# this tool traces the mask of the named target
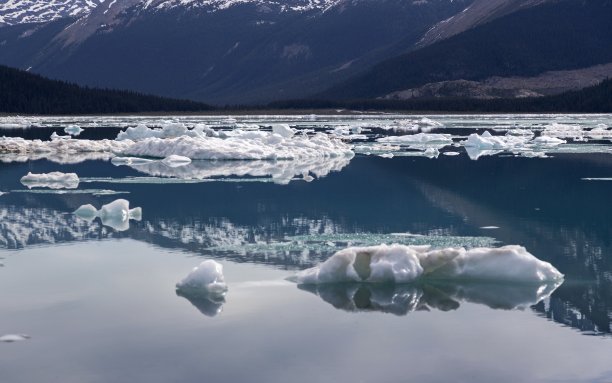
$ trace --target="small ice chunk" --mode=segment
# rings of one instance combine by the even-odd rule
[[[170,167],[178,167],[187,165],[191,163],[192,162],[190,158],[184,156],[176,155],[170,155],[162,160],[162,162],[166,165]]]
[[[443,155],[448,156],[456,156],[460,155],[460,152],[448,151],[450,152],[446,152],[442,153]]]
[[[138,207],[130,210],[129,201],[122,199],[118,199],[108,204],[104,205],[98,210],[92,205],[84,205],[78,208],[74,213],[76,215],[86,220],[91,221],[97,217],[99,217],[103,225],[108,226],[118,231],[124,231],[129,229],[129,220],[132,219],[138,221],[142,220],[142,209]]]
[[[480,227],[480,229],[487,230],[495,230],[500,228],[497,226],[482,226],[484,227]]]
[[[445,134],[423,133],[419,133],[413,135],[391,136],[380,138],[376,141],[384,143],[403,144],[407,145],[412,144],[452,144],[453,142],[450,134]]]
[[[540,136],[534,139],[530,142],[532,143],[539,146],[557,146],[566,143],[566,141],[555,137],[549,136]]]
[[[379,157],[386,158],[390,159],[394,157],[394,154],[392,153],[383,153],[385,154],[380,154]]]
[[[10,343],[24,341],[30,339],[30,336],[26,334],[9,334],[1,336],[0,337],[0,342]]]
[[[214,293],[225,293],[227,290],[227,286],[224,279],[223,270],[223,266],[218,262],[211,260],[206,260],[196,267],[181,281],[176,285],[177,289],[199,289]]]
[[[77,174],[73,173],[52,172],[50,173],[35,174],[30,172],[21,178],[21,183],[29,188],[38,187],[44,187],[54,189],[76,189],[79,185],[79,178]]]
[[[83,130],[82,128],[76,125],[70,125],[66,127],[65,126],[64,132],[72,136],[78,136]]]
[[[278,124],[273,126],[272,125],[272,129],[273,133],[277,134],[285,138],[291,138],[295,133],[295,132],[289,125],[285,124]]]
[[[71,136],[69,135],[63,135],[61,136],[53,132],[50,137],[50,138],[52,141],[63,140],[67,140],[71,139]]]
[[[290,279],[300,284],[317,284],[359,282],[374,283],[408,283],[423,279],[444,280],[466,280],[529,283],[539,283],[563,280],[563,275],[549,263],[541,261],[520,246],[507,246],[499,248],[478,248],[467,250],[463,248],[451,248],[430,250],[426,247],[416,247],[400,245],[381,245],[369,247],[352,247],[339,251],[320,265],[297,274]]]
[[[136,157],[122,157],[118,156],[120,157],[114,157],[111,159],[111,163],[116,166],[126,165],[131,166],[129,165],[134,165],[134,166],[147,164],[157,161],[155,160]]]

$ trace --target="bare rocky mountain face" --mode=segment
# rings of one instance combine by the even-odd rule
[[[413,49],[417,41],[435,24],[465,9],[473,0],[289,0],[99,0],[99,5],[60,17],[54,16],[35,24],[14,22],[10,26],[0,27],[0,63],[54,78],[91,86],[126,89],[178,98],[188,98],[215,104],[259,103],[282,99],[305,97],[364,70],[380,61]],[[38,6],[32,2],[30,10]]]
[[[419,87],[391,93],[382,98],[398,100],[442,98],[470,98],[483,99],[537,97],[554,95],[570,91],[579,90],[599,83],[608,78],[612,78],[612,63],[575,70],[545,72],[541,75],[530,77],[493,77],[480,81],[455,80],[431,83]]]

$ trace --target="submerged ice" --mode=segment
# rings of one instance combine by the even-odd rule
[[[352,247],[340,251],[318,266],[298,273],[291,279],[299,284],[317,284],[361,282],[372,283],[409,283],[421,280],[466,280],[529,283],[540,283],[563,280],[563,275],[549,263],[541,261],[520,246],[508,246],[497,248],[476,248],[467,250],[463,248],[432,249],[428,246],[381,245],[369,247]]]

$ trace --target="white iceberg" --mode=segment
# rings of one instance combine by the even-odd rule
[[[55,189],[76,189],[79,185],[79,178],[77,174],[73,173],[52,172],[48,173],[36,174],[29,172],[27,175],[22,177],[20,181],[23,185],[29,188],[40,187]]]
[[[354,155],[350,146],[339,140],[320,133],[312,136],[294,136],[290,138],[286,138],[274,133],[257,131],[243,131],[224,139],[217,137],[195,137],[183,136],[176,138],[150,138],[135,142],[123,151],[124,156],[163,158],[173,155],[187,157],[193,160],[265,160],[284,159],[325,158]]]
[[[181,281],[176,285],[177,289],[197,289],[212,293],[224,294],[227,290],[227,285],[226,285],[223,273],[223,266],[218,262],[211,260],[206,260],[196,267]]]
[[[123,199],[119,199],[102,206],[99,210],[90,204],[79,207],[74,213],[77,216],[86,220],[91,221],[97,217],[99,217],[103,225],[108,226],[118,231],[124,231],[129,229],[129,220],[132,219],[138,221],[142,220],[142,209],[138,207],[130,210],[129,201]]]
[[[81,134],[83,130],[82,128],[76,125],[70,125],[66,127],[65,126],[64,131],[65,133],[70,135],[73,136],[77,136]]]
[[[385,137],[377,139],[378,142],[385,143],[405,145],[412,145],[416,144],[420,145],[437,144],[442,144],[449,145],[453,143],[452,136],[448,134],[422,133],[412,135],[394,136]]]
[[[9,334],[1,336],[0,337],[0,342],[10,343],[24,341],[30,339],[30,336],[26,334]]]
[[[272,132],[281,136],[282,137],[286,138],[290,138],[294,136],[295,134],[295,130],[291,128],[290,127],[289,125],[285,124],[279,124],[272,126]]]
[[[549,263],[539,260],[520,246],[507,246],[499,248],[478,248],[467,250],[463,248],[451,248],[431,250],[428,246],[381,245],[370,247],[352,247],[340,251],[318,266],[298,273],[290,279],[300,284],[316,284],[362,282],[369,283],[409,283],[421,280],[465,280],[528,283],[540,283],[563,280],[563,275]]]

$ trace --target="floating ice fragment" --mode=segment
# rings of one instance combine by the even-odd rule
[[[452,144],[453,142],[450,134],[446,134],[419,133],[414,135],[392,136],[380,138],[376,140],[382,143],[405,144],[403,145],[416,144]]]
[[[110,160],[112,164],[118,166],[125,165],[129,166],[134,165],[136,166],[156,162],[156,160],[147,159],[143,158],[135,157],[114,157]]]
[[[460,152],[448,151],[450,152],[446,152],[442,153],[443,155],[448,156],[456,156],[460,155]]]
[[[194,160],[265,160],[321,158],[329,158],[345,156],[352,157],[353,153],[350,146],[337,139],[332,138],[325,134],[320,133],[310,137],[301,135],[286,138],[270,132],[252,131],[240,131],[225,139],[214,137],[191,137],[185,136],[167,139],[151,138],[136,142],[123,151],[123,155],[145,157],[164,158],[171,155],[178,155],[190,158]]]
[[[24,341],[30,339],[30,336],[26,334],[9,334],[1,336],[0,337],[0,342],[10,343]]]
[[[499,229],[499,227],[497,226],[482,226],[484,227],[480,227],[480,229],[487,230],[492,230]]]
[[[132,209],[129,208],[129,201],[122,199],[118,199],[108,204],[104,205],[98,210],[92,205],[84,205],[78,208],[74,213],[76,215],[89,221],[99,217],[103,225],[108,226],[118,231],[124,231],[129,229],[129,220],[133,219],[139,222],[142,218],[142,210],[140,207]]]
[[[295,133],[295,131],[286,124],[278,124],[272,126],[272,132],[281,136],[285,138],[291,138]]]
[[[30,172],[21,178],[21,183],[29,188],[38,187],[44,187],[54,189],[74,189],[78,188],[79,182],[79,178],[77,174],[73,173],[52,172],[50,173],[35,174]]]
[[[539,146],[555,146],[563,144],[567,143],[566,142],[566,141],[555,137],[545,136],[540,136],[534,139],[530,142],[532,143]]]
[[[72,136],[78,136],[83,130],[82,128],[76,125],[70,125],[66,127],[65,126],[64,132]]]
[[[69,135],[63,135],[61,136],[56,134],[56,132],[53,132],[50,137],[50,138],[52,141],[63,140],[70,140],[71,138],[71,136]]]
[[[190,158],[182,156],[176,155],[170,155],[162,160],[162,162],[166,165],[170,167],[178,167],[187,165],[191,163],[192,162]]]
[[[394,154],[392,153],[383,153],[385,154],[380,154],[379,157],[386,158],[390,159],[394,157]]]
[[[211,293],[224,294],[227,290],[227,286],[225,283],[223,272],[223,266],[218,262],[211,260],[206,260],[196,267],[181,281],[176,285],[177,289],[200,289]]]
[[[408,283],[420,280],[471,280],[526,283],[538,283],[562,280],[563,275],[549,263],[541,261],[519,246],[507,246],[499,248],[478,248],[467,250],[463,248],[451,248],[430,250],[426,247],[415,247],[399,245],[382,245],[370,247],[355,247],[341,250],[320,265],[297,274],[290,279],[299,284],[317,284],[359,282],[374,283]]]

